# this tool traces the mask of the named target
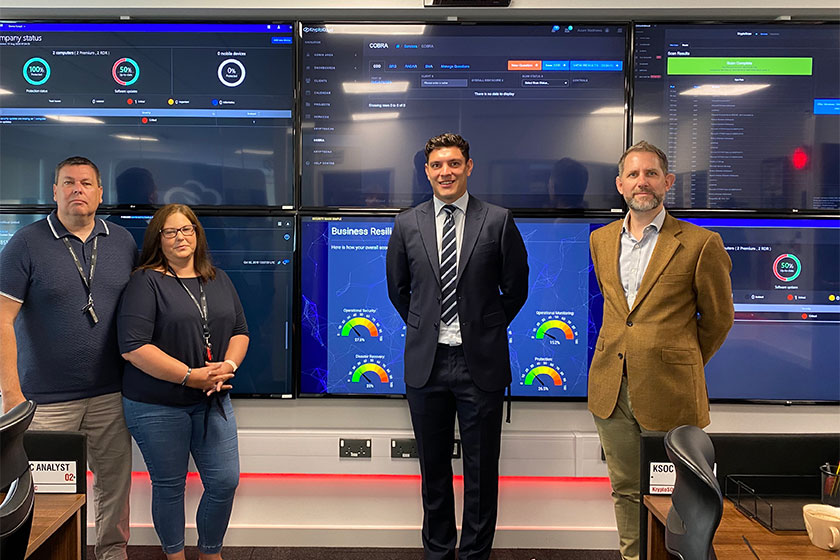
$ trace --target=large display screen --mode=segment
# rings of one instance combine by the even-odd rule
[[[248,351],[233,380],[232,396],[290,397],[294,394],[292,370],[293,307],[295,224],[293,216],[231,216],[203,215],[198,217],[205,231],[213,263],[228,274],[237,290],[248,323],[250,340]],[[150,216],[126,215],[115,214],[106,218],[125,227],[131,232],[141,250],[144,235]]]
[[[396,395],[404,394],[403,361],[405,325],[388,298],[385,274],[385,259],[388,241],[393,228],[393,217],[303,217],[301,224],[301,373],[300,390],[302,394],[363,394]]]
[[[736,319],[727,340],[706,368],[709,396],[716,401],[749,400],[787,402],[840,402],[840,347],[840,219],[689,219],[720,234],[733,261],[732,280]],[[393,221],[392,217],[303,217],[301,235],[302,312],[301,347],[301,392],[305,394],[360,395],[396,395],[404,393],[403,368],[404,325],[388,299],[385,278],[385,255]],[[530,272],[528,301],[509,327],[513,396],[580,398],[586,397],[587,371],[602,317],[602,299],[590,265],[588,235],[606,220],[516,218],[528,251]]]
[[[0,213],[0,251],[4,248],[7,243],[16,232],[25,226],[45,218],[47,214],[28,214]]]
[[[403,358],[405,326],[388,298],[385,276],[385,256],[393,222],[392,217],[303,217],[301,233],[301,392],[305,394],[360,395],[401,395],[405,391]],[[590,314],[592,299],[600,299],[591,266],[588,241],[591,230],[604,222],[570,219],[516,218],[527,249],[530,271],[528,300],[509,327],[513,395],[517,397],[559,398],[582,398],[586,396],[588,363],[598,328]]]
[[[651,24],[636,24],[634,46],[633,141],[646,140],[664,148],[678,179],[665,200],[669,208],[752,209],[840,209],[840,26],[836,23],[818,25],[788,24]]]
[[[362,24],[303,23],[301,28],[302,160],[301,204],[305,207],[410,207],[432,195],[424,170],[424,145],[429,138],[444,132],[457,132],[469,140],[474,164],[469,191],[485,200],[512,208],[615,208],[622,203],[614,188],[615,162],[624,149],[627,29],[624,25],[536,24],[532,25]]]
[[[203,216],[199,218],[205,230],[214,265],[225,271],[233,281],[242,304],[249,327],[250,341],[248,351],[233,380],[232,396],[292,397],[294,393],[292,371],[292,317],[295,229],[293,216]],[[0,213],[0,250],[19,229],[44,218],[44,214]],[[140,249],[146,228],[151,216],[116,214],[99,216],[129,229]]]
[[[724,344],[705,368],[710,399],[840,402],[840,249],[840,219],[690,219],[694,223],[720,233],[733,264],[731,277],[735,310],[735,323]]]
[[[53,169],[58,162],[72,155],[85,155],[99,166],[103,176],[105,205],[142,205],[178,202],[196,206],[289,206],[293,204],[293,150],[294,64],[293,31],[291,24],[261,23],[72,23],[0,22],[0,188],[4,204],[52,204]]]

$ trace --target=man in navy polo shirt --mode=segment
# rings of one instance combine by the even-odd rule
[[[28,398],[38,403],[31,429],[81,431],[87,435],[89,465],[94,474],[94,493],[96,529],[95,553],[97,560],[125,560],[129,529],[129,493],[131,478],[131,446],[121,407],[122,360],[118,352],[116,329],[116,309],[136,259],[137,247],[128,230],[94,216],[103,196],[99,169],[84,157],[71,157],[57,165],[53,190],[57,208],[45,219],[20,229],[9,241],[0,255],[0,386],[4,413]]]

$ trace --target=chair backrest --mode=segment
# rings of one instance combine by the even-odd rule
[[[85,433],[73,431],[60,431],[34,430],[30,429],[26,433],[23,441],[29,461],[60,461],[75,462],[77,476],[76,481],[76,493],[85,494],[87,489],[86,471],[87,467],[87,439]]]
[[[672,507],[667,517],[665,543],[668,550],[683,560],[708,560],[716,558],[712,544],[713,538],[721,519],[723,510],[723,499],[719,484],[713,470],[715,458],[714,448],[708,435],[696,426],[685,425],[672,429],[665,437],[664,441],[667,455],[674,464],[676,477],[672,498]]]
[[[747,473],[755,474],[812,475],[819,471],[820,466],[828,462],[835,462],[840,454],[840,433],[759,433],[709,433],[714,448],[717,479],[723,489],[727,475]],[[644,432],[641,436],[640,476],[642,496],[651,494],[650,474],[652,462],[668,461],[664,440],[665,433],[655,432]],[[647,510],[643,505],[640,520],[640,560],[647,560]],[[792,487],[780,486],[778,490],[794,495],[799,491]],[[799,477],[786,477],[785,480],[795,480]]]
[[[5,489],[14,481],[18,479],[24,472],[29,470],[29,462],[23,444],[23,435],[33,419],[36,405],[33,401],[25,401],[13,408],[7,413],[0,416],[0,490]]]
[[[0,481],[3,489],[8,492],[0,505],[0,556],[5,560],[23,560],[27,549],[34,510],[34,486],[28,460],[23,443],[23,435],[33,419],[36,406],[33,401],[24,401],[6,414],[0,417]]]
[[[57,431],[33,430],[29,429],[24,436],[24,445],[29,461],[71,461],[76,463],[76,493],[87,494],[87,452],[86,436],[83,432],[67,431]],[[87,540],[87,531],[81,530],[81,551],[86,550]],[[81,507],[81,519],[87,519],[87,502]]]

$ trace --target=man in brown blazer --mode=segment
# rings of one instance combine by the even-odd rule
[[[640,471],[640,435],[642,431],[666,431],[683,423],[704,427],[710,423],[704,366],[724,341],[733,323],[734,313],[730,279],[731,261],[718,234],[672,217],[664,210],[664,197],[676,179],[668,170],[667,156],[648,142],[639,142],[621,155],[616,185],[629,207],[626,217],[593,232],[590,239],[592,260],[604,302],[603,321],[589,373],[589,409],[593,414],[606,457],[612,488],[622,557],[627,560],[639,559]]]

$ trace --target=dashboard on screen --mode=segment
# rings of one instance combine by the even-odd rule
[[[291,206],[293,202],[293,156],[294,56],[292,24],[268,23],[76,23],[0,22],[0,188],[4,204],[29,205],[52,204],[53,169],[58,162],[72,155],[85,155],[98,165],[102,174],[105,206],[183,203],[193,206]]]
[[[248,323],[250,338],[248,351],[233,381],[232,396],[292,397],[293,393],[292,362],[292,317],[295,229],[293,216],[205,216],[199,218],[205,230],[214,265],[225,271],[234,283]],[[16,232],[25,226],[45,218],[45,214],[12,213],[2,212],[0,216],[0,251]],[[99,216],[109,222],[118,224],[128,229],[141,249],[145,231],[151,215],[114,214]]]
[[[719,233],[732,260],[732,286],[735,311],[735,323],[723,345],[705,368],[709,397],[713,399],[834,402],[840,401],[840,252],[840,219],[721,219],[690,219],[690,221]]]
[[[45,218],[47,214],[11,213],[4,212],[0,214],[0,250],[2,250],[11,238],[17,231],[26,226]]]
[[[301,203],[303,207],[410,207],[432,195],[424,170],[424,145],[429,138],[444,132],[458,132],[470,142],[474,164],[469,191],[485,200],[511,208],[615,208],[622,204],[614,188],[615,160],[624,148],[627,32],[626,25],[360,24],[303,23],[300,29],[302,150],[301,157]]]
[[[293,216],[234,216],[200,215],[199,219],[205,231],[213,264],[228,274],[235,286],[247,320],[250,340],[247,354],[233,380],[232,396],[292,397],[293,393],[292,364],[293,305],[295,228]],[[131,232],[141,250],[145,231],[151,216],[115,214],[105,218],[121,225]]]
[[[635,25],[634,52],[633,141],[647,140],[665,149],[678,180],[665,199],[669,208],[825,210],[840,207],[840,24],[670,24],[652,23]]]
[[[385,275],[385,256],[393,222],[393,217],[330,217],[302,217],[301,234],[301,393],[312,395],[400,395],[405,393],[403,354],[406,327],[388,299]],[[526,244],[530,270],[528,300],[509,328],[513,396],[528,398],[582,398],[586,397],[588,364],[598,329],[591,312],[595,311],[600,322],[600,300],[589,257],[589,235],[603,220],[534,218],[517,218],[516,222]]]

